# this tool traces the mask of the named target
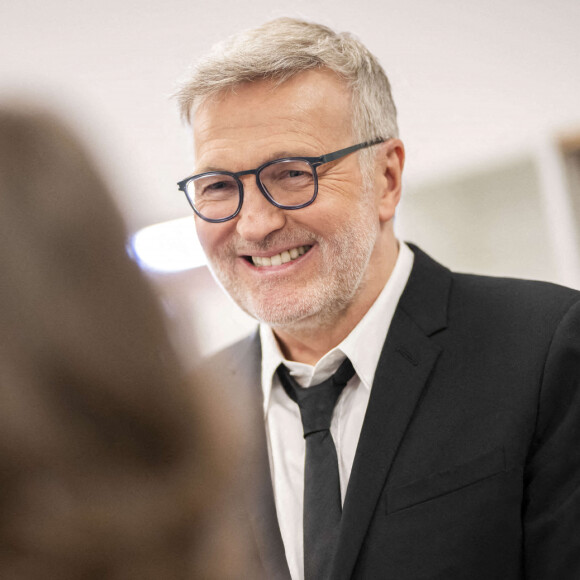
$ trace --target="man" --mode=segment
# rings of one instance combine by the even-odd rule
[[[453,274],[417,248],[397,241],[392,224],[400,194],[405,149],[397,134],[396,114],[387,78],[377,61],[359,41],[321,26],[289,19],[279,19],[218,45],[179,92],[182,113],[193,123],[196,164],[194,174],[180,183],[195,212],[197,232],[216,278],[244,310],[260,321],[259,333],[211,361],[224,386],[232,389],[255,388],[254,408],[260,410],[266,436],[261,442],[271,478],[262,480],[259,459],[249,460],[253,494],[252,523],[267,578],[512,579],[580,579],[580,294],[547,284]]]

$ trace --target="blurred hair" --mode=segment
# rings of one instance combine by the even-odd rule
[[[72,134],[48,113],[0,109],[0,401],[0,577],[13,579],[78,578],[138,580],[228,576],[217,569],[225,562],[204,562],[195,549],[227,472],[218,441],[209,438],[209,425],[215,418],[199,390],[195,398],[174,352],[156,296],[125,251],[125,227],[99,176]]]
[[[227,91],[233,91],[238,84],[263,80],[270,80],[279,84],[304,71],[320,68],[325,68],[334,72],[344,81],[351,91],[352,99],[352,124],[353,138],[357,143],[381,137],[386,138],[398,137],[396,109],[391,93],[389,80],[377,59],[359,40],[347,32],[337,33],[323,25],[285,17],[273,20],[259,27],[239,33],[214,46],[208,55],[198,62],[176,93],[182,117],[191,123],[196,110],[205,100]],[[368,174],[374,153],[372,148],[359,152],[364,175]]]

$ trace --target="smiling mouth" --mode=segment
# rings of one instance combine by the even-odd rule
[[[309,251],[312,246],[307,245],[303,245],[280,253],[269,257],[251,256],[247,256],[245,259],[257,267],[265,267],[281,265],[296,259]]]

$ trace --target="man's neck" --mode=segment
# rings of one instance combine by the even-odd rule
[[[369,267],[368,274],[362,283],[357,294],[345,308],[335,313],[330,317],[322,315],[314,317],[291,327],[277,327],[272,329],[285,359],[314,365],[328,352],[341,343],[359,323],[371,307],[381,292],[390,277],[396,263],[398,254],[397,241],[393,237],[394,251],[385,252],[381,257],[380,267]]]

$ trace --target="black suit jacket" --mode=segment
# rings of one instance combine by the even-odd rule
[[[358,578],[404,580],[580,580],[580,292],[548,284],[451,273],[414,246],[415,259],[412,273],[395,313],[380,357],[346,495],[332,579]],[[228,349],[212,362],[229,388],[247,388],[254,393],[249,406],[258,427],[255,451],[245,464],[248,481],[245,503],[267,578],[289,578],[276,516],[268,468],[261,400],[259,339],[255,336]]]

